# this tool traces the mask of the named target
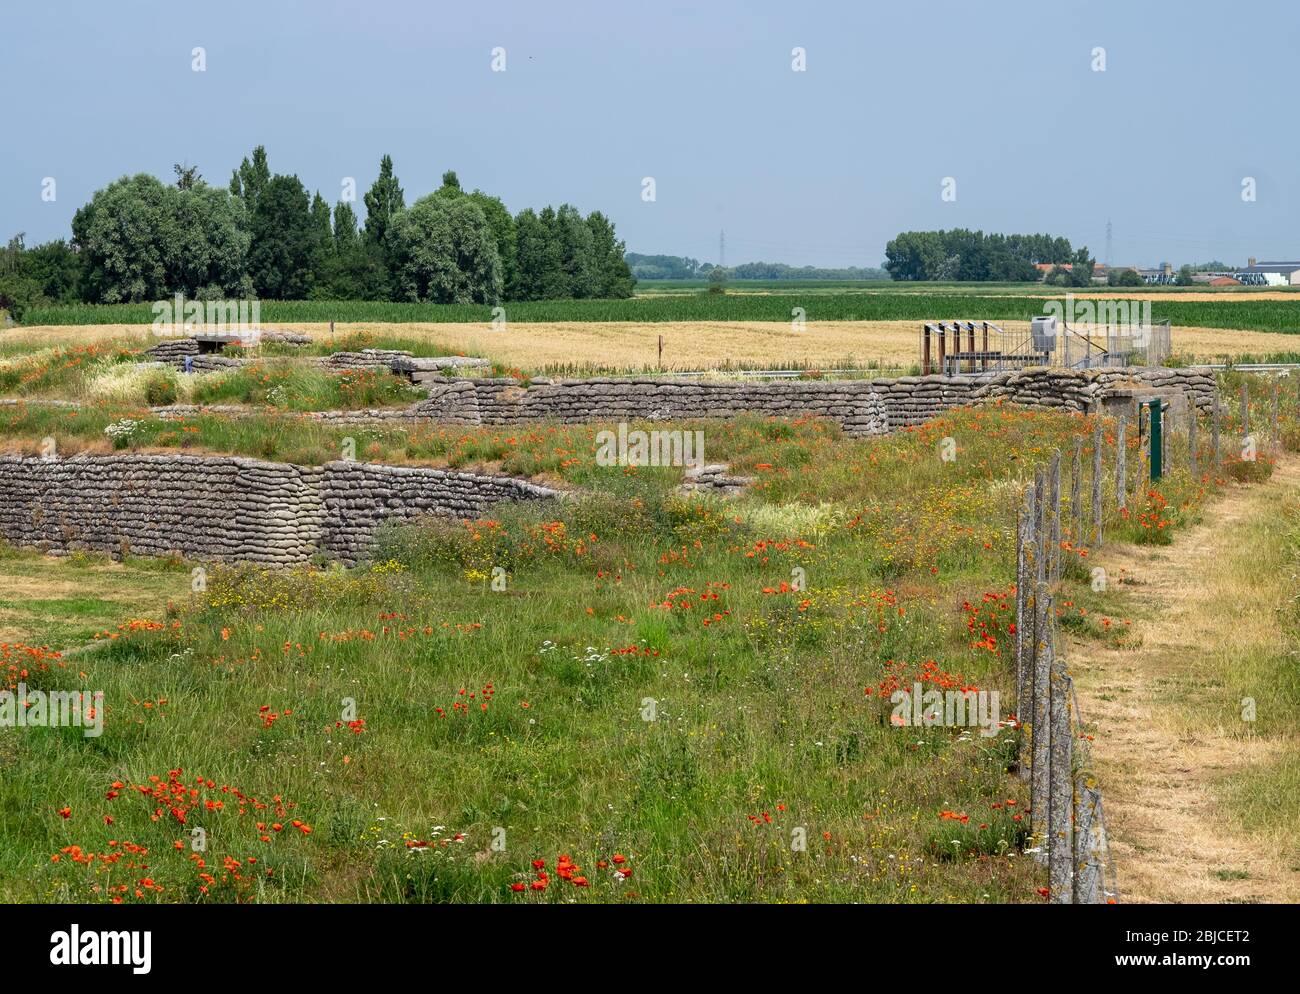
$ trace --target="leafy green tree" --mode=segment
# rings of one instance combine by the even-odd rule
[[[243,197],[250,218],[256,210],[258,198],[269,182],[271,177],[267,155],[264,146],[259,145],[254,149],[251,161],[247,156],[243,159],[238,169],[234,171],[229,189],[232,194]]]
[[[515,221],[501,199],[490,195],[478,189],[469,194],[465,193],[454,170],[443,172],[441,185],[433,194],[444,199],[455,199],[463,197],[477,204],[482,210],[491,228],[501,263],[502,285],[507,288],[514,284],[516,268],[516,242]]]
[[[364,197],[367,213],[364,230],[367,238],[378,244],[384,244],[391,226],[396,216],[405,207],[404,194],[395,175],[391,156],[385,154],[381,160],[379,176]]]
[[[454,170],[448,170],[443,173],[441,186],[434,192],[438,195],[453,197],[461,196],[463,193],[457,174]]]
[[[1076,254],[1067,240],[1045,235],[1007,235],[962,229],[947,231],[903,232],[887,244],[885,268],[895,280],[1024,281],[1037,279],[1036,263],[1074,263]]]
[[[245,276],[249,247],[248,219],[242,201],[200,182],[188,191],[166,186],[153,176],[140,174],[122,178],[94,194],[91,201],[76,212],[72,223],[73,242],[83,261],[83,293],[87,300],[107,303],[157,300],[177,292],[193,297],[239,295],[251,289]]]
[[[916,281],[933,279],[947,256],[939,232],[913,232],[902,233],[887,243],[885,267],[895,281]]]
[[[516,233],[516,274],[514,286],[510,289],[509,298],[515,300],[555,299],[569,295],[561,246],[554,236],[556,227],[554,209],[547,207],[540,214],[528,207],[515,217]]]
[[[109,303],[156,300],[169,295],[171,290],[166,281],[165,240],[172,221],[170,200],[165,186],[152,175],[138,174],[132,177],[123,177],[93,195],[91,201],[76,212],[72,224],[74,242],[86,256],[88,297],[91,301]]]
[[[44,302],[39,285],[36,281],[16,273],[0,274],[0,311],[7,312],[14,321],[20,321],[28,307]]]
[[[81,300],[82,262],[78,253],[64,240],[55,240],[21,252],[16,261],[14,272],[34,281],[39,289],[40,296],[45,300],[61,303],[72,303]]]
[[[388,256],[382,246],[355,236],[352,244],[326,256],[317,269],[315,282],[309,294],[311,299],[350,300],[389,300],[393,298],[392,279]]]
[[[501,264],[502,287],[509,287],[514,280],[517,262],[517,240],[514,219],[500,198],[489,195],[477,189],[465,197],[481,209],[491,229]]]
[[[5,312],[13,321],[21,320],[24,312],[31,305],[44,302],[40,284],[24,272],[29,254],[25,248],[24,233],[20,232],[11,238],[4,249],[0,251],[0,311]]]
[[[466,198],[448,198],[432,194],[417,201],[394,219],[389,235],[395,268],[397,295],[400,299],[441,303],[497,303],[501,296],[500,262],[491,228],[480,207]]]
[[[333,235],[330,208],[318,190],[313,197],[311,205],[311,213],[314,232],[321,252],[333,252]]]
[[[1094,259],[1090,256],[1086,247],[1080,248],[1075,254],[1070,272],[1070,284],[1075,287],[1086,287],[1091,286],[1096,263]]]
[[[358,228],[356,214],[349,203],[341,201],[335,205],[333,217],[333,235],[336,253],[346,252],[358,243]]]
[[[1189,264],[1183,264],[1179,270],[1176,279],[1176,285],[1183,286],[1190,286],[1195,284],[1193,267]]]
[[[633,296],[636,280],[625,258],[625,246],[623,241],[617,239],[613,223],[602,212],[596,211],[588,215],[587,224],[592,233],[593,255],[598,281],[596,296],[604,298],[627,298]]]
[[[270,179],[258,196],[251,223],[252,243],[249,255],[249,272],[258,296],[275,299],[303,299],[308,296],[312,283],[312,275],[319,247],[318,226],[313,216],[307,191],[297,176],[276,175]]]
[[[183,190],[192,190],[197,183],[203,181],[197,167],[186,164],[175,164],[173,168],[177,178],[176,183],[177,188]]]
[[[172,293],[179,292],[196,299],[213,299],[231,296],[249,296],[253,288],[247,277],[247,263],[250,247],[249,221],[243,202],[220,189],[211,187],[201,181],[188,190],[168,189],[167,193],[171,206],[171,223],[164,228],[163,237],[164,284]]]
[[[596,262],[593,233],[578,210],[571,205],[564,204],[554,213],[554,238],[559,242],[567,284],[567,297],[582,299],[599,296],[600,282],[600,272]]]

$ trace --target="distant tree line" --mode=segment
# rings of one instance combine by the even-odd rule
[[[570,204],[511,214],[500,199],[479,190],[464,192],[454,171],[444,173],[440,188],[408,205],[389,156],[382,156],[377,179],[363,197],[364,219],[348,200],[330,207],[318,191],[311,195],[296,175],[272,174],[264,147],[260,146],[236,168],[226,189],[206,184],[195,167],[177,165],[173,186],[144,173],[122,178],[101,189],[73,216],[71,241],[57,240],[29,249],[19,233],[0,254],[0,305],[19,316],[24,306],[36,303],[110,303],[160,300],[180,292],[190,298],[343,299],[492,304],[514,300],[630,297],[636,284],[611,220],[598,210],[584,216]]]
[[[1067,277],[1090,281],[1094,263],[1086,247],[1074,250],[1067,239],[1043,234],[1009,235],[962,229],[947,231],[904,231],[886,245],[886,268],[894,280],[913,281],[995,281],[1016,282],[1033,281],[1039,278],[1038,264],[1070,264],[1071,270],[1060,269],[1054,276],[1064,273]]]
[[[625,258],[634,276],[639,280],[692,279],[707,279],[714,268],[713,264],[700,262],[694,258],[665,255],[649,255],[627,252]]]
[[[721,272],[726,279],[753,280],[858,280],[889,279],[888,274],[882,269],[858,267],[826,268],[807,266],[795,267],[780,263],[753,262],[731,267],[724,267]],[[626,259],[634,276],[639,280],[692,279],[711,279],[719,266],[687,257],[626,253]]]

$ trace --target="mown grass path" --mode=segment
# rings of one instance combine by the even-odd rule
[[[1294,592],[1291,542],[1300,490],[1300,457],[1285,456],[1266,483],[1235,488],[1205,509],[1203,521],[1164,547],[1116,546],[1105,548],[1096,559],[1127,598],[1143,634],[1140,649],[1117,649],[1071,638],[1069,658],[1103,791],[1120,898],[1127,902],[1300,902],[1300,867],[1287,784],[1294,779],[1300,742],[1295,715],[1269,697],[1295,668],[1289,629]],[[1242,697],[1261,695],[1258,721],[1242,721]]]

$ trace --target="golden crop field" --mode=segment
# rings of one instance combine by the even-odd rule
[[[506,366],[537,372],[572,369],[651,370],[657,367],[659,337],[663,336],[663,367],[669,371],[764,366],[782,367],[907,366],[918,360],[919,323],[912,321],[849,321],[841,322],[809,322],[804,330],[795,331],[788,322],[670,322],[645,324],[610,322],[513,323],[503,331],[472,323],[340,323],[335,326],[334,339],[365,333],[378,339],[425,338],[454,352],[479,354]],[[1298,350],[1300,342],[1295,336],[1278,333],[1191,327],[1174,327],[1174,352],[1206,363],[1245,354],[1260,356]],[[21,327],[6,332],[0,342],[26,345],[67,346],[149,338],[148,325],[69,325]],[[329,340],[328,324],[266,324],[267,330],[294,330]],[[1004,321],[999,325],[1008,331],[1027,332],[1026,322]]]

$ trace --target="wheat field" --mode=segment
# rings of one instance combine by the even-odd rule
[[[663,338],[663,369],[681,371],[737,367],[906,367],[918,362],[919,323],[910,321],[810,322],[800,331],[787,322],[668,322],[648,324],[609,322],[517,323],[501,329],[473,323],[340,323],[335,326],[335,339],[362,333],[377,338],[425,338],[455,353],[479,354],[502,365],[539,373],[566,369],[653,370],[659,366],[659,338]],[[1218,361],[1231,356],[1271,354],[1300,351],[1300,339],[1289,334],[1209,328],[1174,327],[1174,351],[1194,361]],[[149,326],[117,324],[18,327],[5,332],[0,342],[25,346],[63,347],[117,341],[142,342],[150,336]],[[329,324],[266,324],[266,330],[298,331],[329,340]],[[1027,322],[1005,321],[999,325],[1008,331],[1027,332]]]

